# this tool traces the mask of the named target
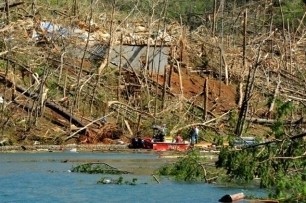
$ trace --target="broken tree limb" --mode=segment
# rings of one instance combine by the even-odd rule
[[[170,131],[170,135],[172,135],[176,133],[181,130],[194,126],[206,126],[206,125],[215,121],[222,118],[231,112],[231,110],[227,111],[227,112],[223,114],[218,117],[212,119],[202,123],[194,123],[187,125],[184,126],[179,128],[173,129]]]
[[[4,55],[8,53],[8,51],[2,51],[4,52],[0,52],[0,56]]]
[[[127,120],[124,120],[124,122],[130,134],[130,136],[133,136],[134,135],[133,131],[132,131],[130,126]]]
[[[275,123],[279,121],[272,119],[255,118],[248,118],[247,116],[246,121],[248,121],[253,123],[262,124],[268,124],[270,125]],[[287,120],[288,121],[284,121],[282,122],[286,125],[295,124],[304,123],[302,124],[306,123],[306,121],[303,121],[303,117],[301,118],[300,118],[295,121]]]
[[[152,175],[156,182],[159,183],[160,183],[160,182],[156,176],[154,175]]]
[[[280,75],[278,76],[278,80],[276,88],[275,87],[273,98],[269,108],[269,113],[268,111],[269,115],[267,116],[270,116],[271,115],[274,108],[275,102],[277,97],[279,93],[279,90],[281,82]]]
[[[107,106],[110,107],[113,105],[121,105],[126,107],[135,112],[139,113],[139,114],[148,116],[154,118],[154,116],[146,112],[138,110],[124,103],[117,101],[108,101]]]
[[[94,120],[86,125],[79,129],[75,132],[68,136],[65,140],[66,141],[72,138],[79,133],[84,130],[89,126],[95,123],[100,120],[109,116],[115,112],[112,112],[108,114],[109,115],[103,116],[101,117],[95,120]]]
[[[265,142],[260,143],[251,145],[249,145],[243,148],[244,149],[252,148],[260,146],[263,146],[278,142],[283,142],[284,139],[289,139],[293,140],[304,137],[306,136],[306,132],[303,132],[303,133],[289,137],[282,139],[276,139]]]

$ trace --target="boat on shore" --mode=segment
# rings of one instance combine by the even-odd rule
[[[189,146],[190,146],[189,143],[178,143],[162,142],[153,142],[152,145],[152,149],[156,151],[184,151],[188,150]]]
[[[157,142],[153,140],[155,139],[147,138],[142,139],[140,138],[133,138],[130,145],[129,144],[129,148],[138,149],[151,149],[155,151],[186,151],[189,149],[190,145],[188,142],[184,142],[178,143],[170,141],[172,140],[167,140],[167,139],[163,142]]]

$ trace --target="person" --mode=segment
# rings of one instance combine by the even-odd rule
[[[153,128],[155,130],[154,137],[153,135],[154,142],[164,142],[166,133],[166,125],[164,124],[161,126],[154,125]]]
[[[196,125],[195,128],[195,137],[196,145],[198,143],[199,131],[199,129]]]
[[[144,146],[143,140],[140,135],[135,136],[137,137],[132,138],[131,143],[129,147],[132,148],[136,149],[143,148]]]
[[[177,135],[176,135],[175,139],[175,143],[183,143],[183,140],[180,134],[179,134]]]
[[[198,140],[199,130],[197,126],[193,126],[190,132],[190,141],[191,145],[197,144],[198,142]]]

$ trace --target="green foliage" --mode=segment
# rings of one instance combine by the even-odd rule
[[[282,8],[284,17],[284,23],[286,28],[288,27],[288,23],[292,30],[297,28],[300,23],[300,21],[305,11],[304,6],[304,2],[303,4],[302,0],[283,0]],[[281,19],[280,13],[278,17],[277,18],[278,23]]]
[[[175,180],[179,181],[196,182],[200,182],[206,180],[206,171],[201,162],[205,160],[205,158],[200,157],[199,151],[195,150],[190,150],[187,154],[186,156],[182,157],[179,158],[177,162],[170,164],[164,166],[159,169],[158,174],[160,175],[171,176],[175,178]]]
[[[293,102],[291,101],[283,102],[282,100],[278,99],[276,101],[277,116],[279,119],[283,119],[286,116],[294,109]]]
[[[227,169],[227,173],[230,178],[233,179],[244,182],[250,182],[254,177],[256,166],[255,160],[254,160],[252,156],[249,156],[249,152],[245,151],[232,151],[227,147],[228,148],[223,148],[220,152],[218,161],[216,162],[216,166],[218,167],[222,167]],[[246,164],[241,164],[243,163],[248,163]]]
[[[190,24],[195,23],[199,20],[201,19],[196,17],[202,16],[205,11],[206,10],[211,9],[213,6],[213,1],[194,0],[191,5],[189,1],[173,1],[169,3],[168,12],[168,16],[169,18],[179,20],[182,16],[184,20],[184,21]]]
[[[276,183],[275,189],[270,196],[281,200],[281,202],[306,202],[306,183],[305,179],[302,174],[294,175],[294,176],[286,174],[280,174],[276,177],[278,181]]]
[[[45,85],[49,88],[48,93],[48,98],[57,98],[55,97],[59,94],[58,87],[59,86],[56,80],[54,79],[50,79],[46,81],[47,84]]]
[[[210,142],[214,142],[212,143],[216,144],[215,141],[219,142],[219,145],[222,141],[223,143],[223,139],[222,135],[218,135],[216,131],[213,130],[215,129],[207,129],[203,128],[205,129],[200,129],[199,134],[199,142],[203,141]]]
[[[236,125],[238,118],[238,112],[236,111],[230,111],[229,114],[229,122],[228,120],[230,127],[234,129],[236,126]]]
[[[71,172],[75,172],[93,174],[125,174],[130,173],[126,171],[122,171],[108,165],[109,164],[101,163],[85,163],[87,164],[82,164],[72,168],[71,171]]]
[[[240,150],[235,150],[229,147],[223,147],[220,152],[218,160],[216,163],[216,167],[220,167],[225,169],[230,181],[242,182],[240,181],[247,183],[252,181],[259,176],[260,179],[260,186],[264,188],[271,188],[271,197],[279,199],[286,199],[287,201],[300,200],[305,200],[305,177],[301,174],[304,174],[306,169],[306,161],[301,154],[305,153],[306,145],[302,138],[292,140],[287,139],[259,147],[251,147]],[[292,158],[286,158],[288,157],[294,157]]]
[[[6,64],[7,63],[3,60],[0,60],[0,68],[1,70],[5,70]]]
[[[214,141],[213,143],[217,146],[223,146],[224,142],[224,140],[222,136],[215,136]]]
[[[280,100],[276,100],[276,123],[271,126],[272,132],[278,140],[265,145],[255,147],[247,147],[240,150],[236,150],[230,147],[223,147],[220,152],[216,166],[226,169],[229,179],[235,181],[243,181],[248,182],[253,181],[255,177],[260,177],[260,186],[266,188],[270,188],[271,192],[270,196],[281,200],[285,202],[300,201],[305,201],[305,178],[303,179],[306,167],[305,157],[303,160],[303,154],[305,153],[306,145],[305,141],[301,138],[291,139],[286,137],[287,127],[284,122],[290,114],[294,108],[292,101],[283,102]],[[233,139],[229,140],[230,146],[233,146]]]
[[[283,102],[281,100],[277,99],[276,102],[276,110],[277,108],[276,115],[276,121],[271,127],[271,129],[274,134],[276,138],[282,138],[285,134],[285,129],[284,120],[289,113],[294,109],[293,103],[291,101]]]
[[[241,174],[243,174],[243,177],[246,176],[245,180],[252,180],[246,172],[252,173],[253,177],[261,177],[261,186],[266,187],[272,186],[275,182],[274,178],[275,178],[274,174],[281,172],[285,172],[293,168],[305,168],[304,163],[297,159],[272,159],[272,157],[297,157],[302,154],[303,154],[306,146],[302,139],[297,139],[295,140],[286,140],[273,143],[269,145],[264,146],[260,147],[253,147],[245,148],[242,150],[235,150],[229,147],[223,147],[220,152],[218,161],[216,163],[216,167],[222,167],[227,169],[229,175],[234,178],[241,178]],[[242,172],[241,168],[245,166],[239,166],[244,163],[247,163],[248,166]]]
[[[192,3],[189,1],[176,1],[172,0],[168,1],[160,1],[144,0],[140,1],[136,0],[121,0],[116,3],[116,9],[122,13],[126,14],[130,12],[137,6],[136,12],[144,13],[148,16],[153,16],[157,18],[164,16],[170,21],[174,20],[181,21],[186,24],[195,27],[201,25],[203,20],[203,14],[208,11],[211,11],[213,6],[213,0],[205,0],[207,1],[199,0],[193,0]],[[109,4],[109,0],[104,3]]]

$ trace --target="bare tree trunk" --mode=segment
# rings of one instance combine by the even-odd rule
[[[73,105],[76,106],[77,109],[79,109],[79,100],[81,92],[81,87],[80,89],[81,83],[81,77],[82,75],[84,62],[86,54],[88,48],[90,35],[91,31],[91,23],[93,11],[93,0],[91,0],[90,9],[89,20],[88,24],[89,28],[87,39],[83,53],[82,60],[81,58],[81,63],[77,78],[77,93],[75,97],[75,100]]]
[[[64,56],[66,53],[67,52],[63,52],[61,55],[61,59],[60,70],[58,80],[58,84],[60,84],[61,80],[62,74],[64,63]]]
[[[171,82],[174,65],[173,67],[174,50],[176,48],[172,46],[171,48],[170,55],[170,67],[168,79],[168,86],[170,90],[171,88]]]
[[[101,76],[101,74],[106,65],[108,65],[108,62],[110,55],[112,47],[112,42],[113,34],[112,29],[113,23],[113,17],[115,9],[115,6],[116,0],[113,0],[112,7],[112,14],[111,19],[110,32],[109,47],[108,52],[106,57],[101,63],[99,68],[98,69],[98,73],[97,73],[95,82],[91,97],[92,97],[90,103],[90,111],[92,111],[92,108],[94,103],[96,91],[98,88]],[[105,112],[106,112],[106,109],[101,110]]]
[[[9,4],[9,0],[5,0],[5,4],[6,18],[6,24],[9,25],[10,23],[10,17]]]
[[[278,95],[281,82],[280,77],[280,73],[278,76],[278,82],[276,88],[275,87],[273,98],[269,108],[268,115],[268,117],[269,119],[271,115],[274,108],[275,102]]]
[[[109,46],[107,54],[105,58],[101,63],[99,68],[98,69],[98,75],[100,76],[105,67],[107,67],[109,64],[110,56],[113,48],[114,34],[113,28],[114,24],[114,19],[116,3],[116,0],[112,0],[112,4],[111,19],[109,33],[110,33],[109,42]]]
[[[123,49],[122,51],[123,47],[122,49],[123,43],[123,35],[121,34],[120,42],[120,46],[119,61],[119,71],[118,76],[117,91],[117,100],[120,101],[120,90],[121,78],[122,62],[122,57]]]
[[[9,57],[7,57],[5,61],[6,62],[5,65],[5,76],[7,79],[9,71],[9,66],[10,60],[9,62]],[[13,85],[12,83],[13,88],[12,89],[12,94],[11,96],[12,102],[15,98],[15,81],[12,81]],[[6,117],[8,116],[3,113],[4,108],[4,101],[1,105],[1,121]],[[7,89],[9,86],[8,82],[6,81],[5,80],[5,85],[3,94],[2,96],[4,100],[7,90]],[[1,130],[1,134],[3,137],[4,133],[4,129],[2,126]],[[6,48],[9,52],[9,47],[7,47]]]
[[[38,113],[39,111],[39,116],[43,116],[44,110],[44,108],[45,102],[47,98],[48,88],[46,86],[46,81],[48,76],[48,72],[47,68],[44,68],[44,72],[43,73],[41,82],[39,88],[39,109]]]
[[[259,47],[257,55],[257,58],[253,66],[249,68],[249,72],[247,80],[246,85],[243,102],[240,110],[238,119],[235,131],[235,133],[237,136],[241,136],[244,128],[244,125],[246,118],[249,106],[249,102],[253,88],[255,79],[256,72],[259,65],[260,55],[261,48]]]
[[[167,79],[167,67],[168,66],[164,67],[164,79],[163,84],[162,99],[162,109],[164,109],[165,105],[166,93]]]
[[[181,71],[180,65],[178,64],[180,64],[177,60],[177,69],[179,77],[180,93],[179,99],[180,105],[180,110],[181,112],[183,108],[182,101],[184,97],[183,86]]]
[[[222,66],[224,66],[225,82],[226,86],[227,85],[229,84],[228,77],[228,69],[224,53],[224,7],[225,1],[223,0],[221,0],[221,6],[220,4],[221,8],[222,15],[221,36],[221,57],[222,57],[220,61],[220,67],[222,71]]]
[[[243,56],[242,67],[244,71],[246,68],[246,44],[247,38],[246,40],[247,35],[247,31],[246,33],[247,27],[247,8],[244,13],[244,18],[243,35]],[[244,97],[243,94],[243,90],[242,92],[243,86],[243,81],[244,77],[242,74],[240,79],[241,81],[239,83],[239,98],[238,105],[241,109],[242,106],[243,98]]]
[[[73,12],[73,16],[76,16],[78,12],[78,7],[77,0],[73,0],[73,6],[72,4]]]
[[[166,24],[165,20],[167,10],[168,2],[169,1],[165,0],[164,3],[165,7],[164,5],[163,10],[160,17],[162,18],[164,22],[163,23],[163,29],[164,29],[162,38],[163,38],[164,34],[166,30]],[[157,73],[156,76],[157,74],[156,80],[157,78],[157,84],[159,84],[159,80],[160,64],[162,51],[163,43],[164,43],[163,40],[161,40],[161,42],[159,50],[159,60]],[[154,116],[156,116],[158,108],[158,94],[159,88],[157,85],[156,90],[155,101]],[[156,42],[153,50],[153,54],[155,53],[156,47],[157,45]],[[158,30],[159,30],[161,26],[160,25],[160,21],[158,24]],[[153,68],[153,63],[152,65],[152,70]]]
[[[67,95],[66,94],[66,93],[68,78],[69,71],[67,66],[66,68],[66,71],[64,72],[66,72],[64,81],[63,94],[64,99]]]
[[[290,63],[289,61],[290,72],[292,75],[293,70],[292,69],[292,43],[290,31],[290,24],[288,19],[287,18],[288,30],[289,45],[289,55]],[[287,56],[286,59],[287,61]]]
[[[204,81],[204,86],[203,93],[204,97],[203,106],[204,111],[203,114],[203,120],[205,121],[207,120],[207,116],[208,102],[208,78],[206,77]]]
[[[181,32],[180,41],[180,47],[179,45],[180,49],[180,56],[179,56],[181,63],[185,63],[186,59],[184,58],[186,58],[185,54],[186,44],[186,28],[182,26],[183,28]]]
[[[216,24],[217,10],[217,0],[214,0],[213,5],[213,19],[212,34],[213,38],[215,36]]]
[[[35,16],[36,12],[36,1],[34,0],[32,2],[31,8],[32,10],[32,15]]]
[[[138,118],[136,129],[137,134],[138,133],[140,128],[141,118],[141,113],[140,115],[139,113]]]
[[[239,83],[239,90],[238,88],[239,93],[238,106],[240,108],[241,108],[243,99],[243,82],[241,78],[241,81]]]
[[[247,30],[246,32],[247,28],[247,8],[244,13],[244,20],[243,33],[244,37],[243,35],[243,67],[245,70],[246,66],[246,44]]]

